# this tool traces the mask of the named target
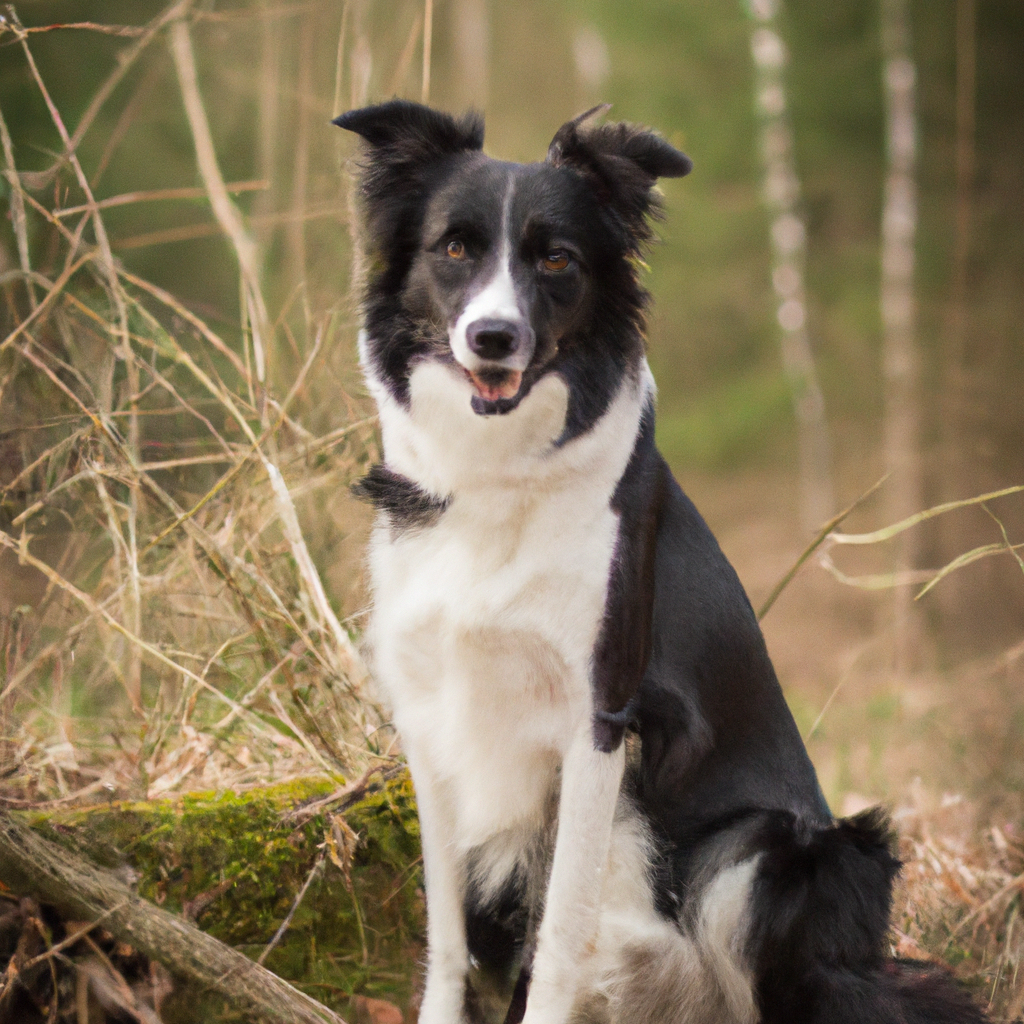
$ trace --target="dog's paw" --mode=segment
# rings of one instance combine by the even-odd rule
[[[417,1024],[470,1024],[466,1011],[466,985],[464,977],[444,977],[434,974],[428,976]]]

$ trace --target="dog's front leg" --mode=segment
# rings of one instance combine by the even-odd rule
[[[424,993],[419,1016],[419,1024],[460,1024],[465,1018],[466,977],[469,963],[464,919],[465,872],[464,859],[453,844],[455,833],[455,815],[444,788],[424,766],[407,742],[406,750],[417,798],[427,902],[428,961]]]
[[[595,748],[589,721],[578,727],[563,762],[555,852],[533,966],[524,1024],[564,1024],[572,1008],[584,960],[596,937],[603,881],[608,859],[613,819],[625,765],[624,743],[610,754]]]

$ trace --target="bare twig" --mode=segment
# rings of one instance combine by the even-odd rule
[[[107,198],[96,202],[95,209],[105,209],[144,202],[206,198],[207,192],[204,188],[194,187],[182,187],[153,190],[137,191]],[[266,190],[270,184],[264,179],[230,183],[225,186],[229,193],[239,193]],[[90,211],[88,204],[53,210],[54,217],[63,218]]]
[[[95,920],[81,928],[50,948],[44,953],[37,956],[23,965],[22,970],[27,970],[41,962],[45,961],[81,940],[96,928],[113,913],[122,909],[128,904],[126,900],[104,912]]]
[[[119,58],[114,69],[94,95],[70,139],[66,144],[64,154],[46,171],[36,176],[40,187],[51,179],[63,163],[75,151],[113,91],[153,40],[170,22],[187,15],[195,0],[177,0],[145,27],[137,42],[131,45]]]
[[[875,544],[888,540],[920,523],[954,510],[982,504],[995,499],[1024,492],[1024,485],[1016,485],[1007,488],[974,497],[947,502],[910,516],[892,525],[869,533],[853,534],[833,533],[829,538],[830,546],[834,544],[845,545],[860,545]]]
[[[887,477],[887,473],[845,509],[824,524],[787,573],[779,580],[757,612],[757,619],[762,620],[774,603],[802,566],[814,552],[845,519],[857,508],[861,505],[880,487]]]
[[[375,785],[383,785],[402,774],[406,770],[404,765],[397,763],[372,765],[360,778],[336,790],[327,796],[303,804],[284,814],[281,819],[298,827],[329,810],[340,814],[363,798]],[[381,776],[378,784],[373,781],[377,774]]]
[[[15,234],[21,270],[26,277],[26,285],[31,306],[35,307],[36,299],[34,284],[30,277],[31,269],[26,224],[24,198],[14,159],[12,141],[5,121],[0,111],[0,141],[3,151],[5,164],[4,175],[7,179],[11,194],[10,207],[12,224]]]
[[[240,213],[230,198],[220,170],[200,91],[189,27],[184,20],[173,22],[170,32],[171,46],[181,91],[195,146],[198,166],[216,219],[234,247],[242,275],[247,317],[251,328],[257,380],[262,384],[265,380],[266,363],[265,346],[270,340],[267,335],[268,315],[259,282],[259,264],[256,244],[246,231]]]
[[[423,58],[421,102],[425,104],[429,102],[432,52],[433,10],[433,0],[425,0],[423,36]]]
[[[317,858],[304,883],[285,918],[270,941],[266,946],[256,961],[257,965],[262,965],[287,931],[296,912],[312,883],[321,871],[325,861],[324,853],[321,853]]]

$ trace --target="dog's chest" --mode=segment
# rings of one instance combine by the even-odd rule
[[[457,790],[456,802],[481,840],[497,829],[541,813],[564,749],[577,723],[590,717],[589,663],[603,613],[618,521],[607,502],[586,493],[545,494],[540,500],[518,491],[457,495],[435,526],[394,537],[386,527],[374,539],[371,558],[375,592],[373,634],[377,671],[393,702],[396,722],[410,753],[429,763],[431,771]]]
[[[415,775],[428,771],[447,788],[460,818],[457,841],[473,846],[516,824],[536,824],[548,804],[562,756],[577,726],[591,722],[590,666],[605,606],[619,523],[610,501],[632,450],[649,385],[645,379],[627,382],[593,431],[561,448],[555,443],[565,419],[566,389],[561,380],[544,378],[513,414],[495,419],[480,418],[470,411],[464,385],[445,367],[427,364],[413,374],[411,409],[401,409],[384,394],[378,394],[388,466],[431,493],[449,498],[446,508],[431,525],[401,530],[383,516],[370,547],[375,607],[370,629],[376,675],[387,691]]]

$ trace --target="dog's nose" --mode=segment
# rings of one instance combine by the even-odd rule
[[[466,339],[468,347],[473,353],[486,360],[501,360],[512,356],[525,346],[529,339],[529,328],[523,323],[505,319],[483,318],[472,322],[466,329]]]

